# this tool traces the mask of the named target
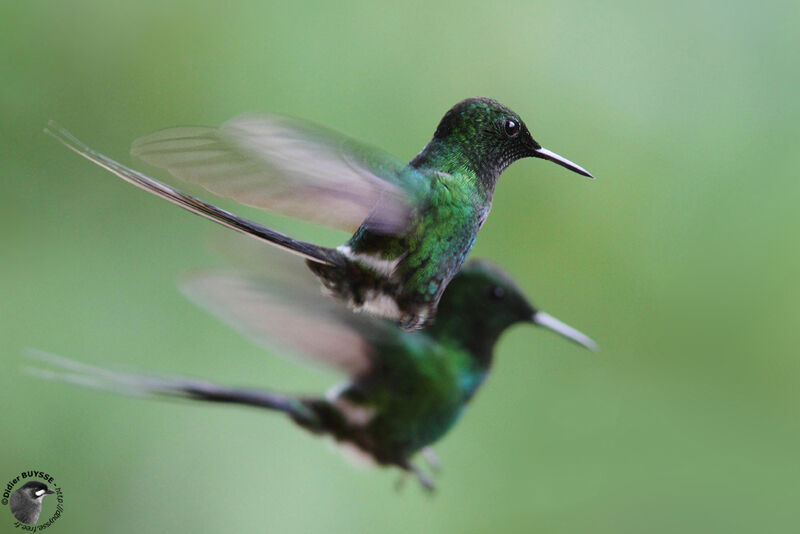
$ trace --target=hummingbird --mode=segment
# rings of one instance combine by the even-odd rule
[[[9,505],[12,513],[16,519],[23,523],[30,525],[35,525],[38,521],[41,512],[43,499],[47,496],[56,493],[44,483],[34,480],[24,484],[11,495],[9,501]]]
[[[150,165],[167,170],[172,176],[240,203],[354,232],[350,239],[335,249],[300,241],[228,212],[127,167],[95,151],[52,122],[47,131],[72,150],[132,184],[206,218],[302,256],[329,293],[346,301],[352,309],[364,311],[399,322],[404,329],[420,329],[432,320],[443,291],[467,257],[490,210],[496,182],[503,171],[517,159],[531,157],[545,159],[591,178],[586,170],[540,145],[532,136],[522,119],[507,107],[490,98],[470,98],[457,103],[443,116],[430,142],[407,164],[384,152],[312,124],[274,115],[246,115],[230,120],[218,128],[180,127],[164,130],[134,141],[131,153]]]
[[[43,378],[65,380],[79,385],[131,395],[158,398],[175,398],[251,406],[281,412],[310,433],[328,436],[377,465],[399,468],[404,473],[413,473],[425,489],[434,489],[433,478],[411,461],[420,452],[435,471],[438,462],[430,446],[449,431],[488,376],[493,362],[494,347],[501,334],[512,325],[523,323],[542,326],[594,351],[597,347],[590,338],[533,306],[506,272],[488,261],[469,261],[451,282],[441,301],[436,322],[426,329],[408,332],[398,327],[397,323],[366,314],[353,314],[340,302],[325,297],[318,291],[310,292],[240,272],[214,271],[192,275],[183,284],[184,292],[197,303],[254,340],[283,354],[294,353],[347,375],[345,381],[329,390],[325,396],[296,396],[249,388],[237,388],[181,377],[150,376],[112,371],[41,352],[29,353],[48,367],[30,369]]]

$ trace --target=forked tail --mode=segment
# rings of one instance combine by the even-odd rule
[[[295,254],[317,263],[343,267],[343,261],[340,254],[334,250],[294,239],[249,220],[240,217],[180,191],[130,168],[94,150],[75,137],[68,131],[51,120],[45,131],[74,152],[132,184],[194,213],[227,227],[252,236]]]

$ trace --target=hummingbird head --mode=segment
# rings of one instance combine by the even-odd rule
[[[467,165],[492,191],[497,178],[510,164],[523,157],[535,157],[552,161],[584,176],[592,177],[585,169],[544,148],[533,138],[524,122],[516,113],[493,99],[478,97],[463,100],[451,108],[440,121],[432,140],[412,162],[412,166],[422,166],[427,164],[432,166]]]
[[[537,309],[525,296],[519,287],[507,273],[494,263],[484,260],[474,260],[466,263],[449,284],[443,295],[438,308],[434,329],[447,330],[450,336],[460,336],[476,353],[490,356],[494,343],[507,328],[518,323],[531,323],[551,330],[591,350],[596,350],[596,344],[587,336],[549,315]]]

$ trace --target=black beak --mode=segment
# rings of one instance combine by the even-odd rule
[[[47,488],[45,491],[45,494],[54,494],[55,492],[56,491],[49,489],[51,488]]]
[[[580,166],[564,158],[553,152],[542,147],[540,147],[534,150],[533,157],[544,159],[553,162],[581,175],[594,179],[594,177],[590,173]]]

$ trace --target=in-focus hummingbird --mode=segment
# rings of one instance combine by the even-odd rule
[[[155,377],[115,372],[44,353],[30,353],[50,368],[34,368],[35,373],[46,378],[59,379],[90,387],[138,396],[167,397],[248,405],[283,412],[302,428],[352,447],[376,463],[414,473],[425,488],[433,489],[432,479],[410,461],[420,451],[431,457],[429,446],[443,436],[458,419],[487,376],[492,365],[494,344],[507,328],[520,322],[544,326],[592,350],[596,347],[588,337],[533,307],[510,277],[493,264],[483,261],[471,261],[453,278],[441,301],[436,322],[424,330],[409,332],[384,319],[350,312],[340,303],[315,292],[301,290],[304,284],[289,290],[291,284],[253,278],[238,273],[216,272],[196,275],[185,282],[184,290],[192,299],[255,340],[281,351],[307,357],[346,374],[348,379],[323,397],[292,396],[252,389],[241,389],[177,377]]]
[[[497,178],[512,162],[525,157],[544,158],[590,178],[589,172],[539,145],[516,113],[491,98],[470,98],[455,105],[443,116],[430,142],[406,165],[390,155],[317,126],[277,116],[248,115],[233,119],[218,128],[186,127],[167,129],[133,142],[132,154],[186,182],[197,184],[218,195],[249,205],[352,231],[358,228],[347,242],[334,249],[298,241],[216,207],[137,172],[90,148],[53,123],[48,131],[74,151],[137,186],[218,223],[256,237],[305,257],[308,265],[329,292],[347,301],[349,305],[399,322],[406,329],[420,328],[432,319],[444,289],[465,260],[489,212]]]

